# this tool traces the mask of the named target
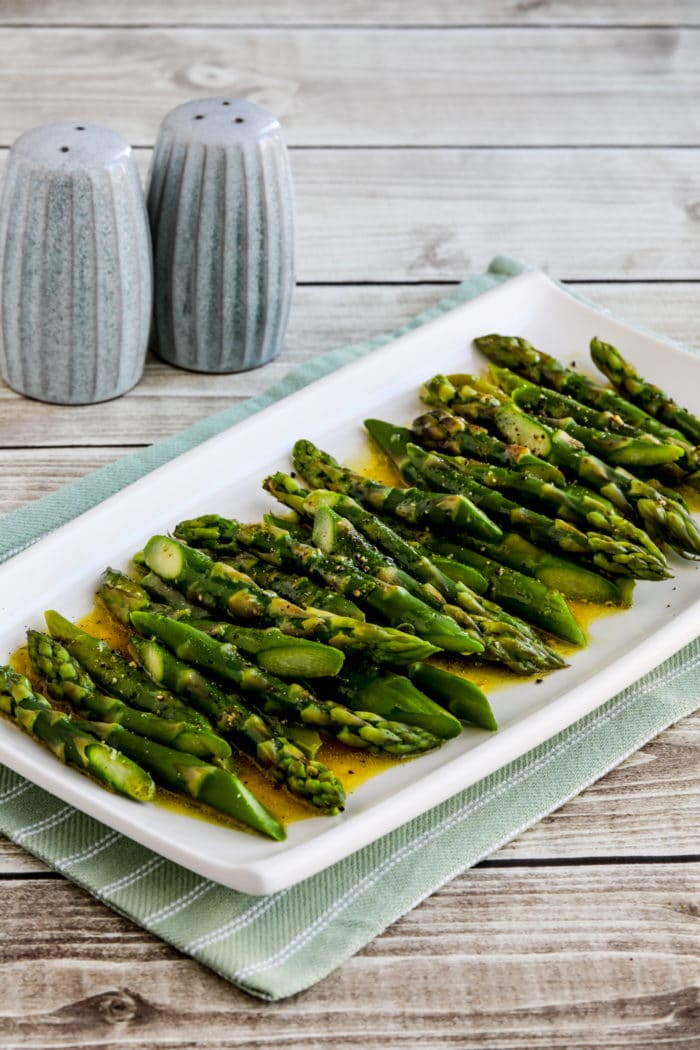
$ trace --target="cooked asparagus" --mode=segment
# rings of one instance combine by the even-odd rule
[[[117,792],[138,801],[149,801],[155,796],[155,784],[151,775],[120,751],[107,744],[63,713],[52,708],[48,700],[35,694],[28,679],[9,666],[1,666],[0,671],[0,710],[14,720],[20,728],[46,745],[60,761],[90,775]]]

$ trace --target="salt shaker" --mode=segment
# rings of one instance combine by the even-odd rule
[[[76,405],[103,401],[123,394],[137,383],[143,372],[152,312],[152,256],[144,196],[129,144],[114,131],[80,121],[50,124],[28,130],[15,141],[8,159],[0,205],[0,370],[7,383],[21,394],[47,402]]]
[[[277,118],[261,106],[237,99],[215,98],[188,102],[174,109],[163,119],[154,153],[148,191],[148,206],[154,253],[154,351],[165,360],[180,367],[208,373],[232,373],[257,367],[273,359],[282,348],[294,285],[294,226],[292,185],[286,149]]]

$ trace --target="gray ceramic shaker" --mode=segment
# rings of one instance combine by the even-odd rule
[[[172,110],[162,122],[154,155],[148,191],[148,206],[154,252],[155,352],[165,360],[182,368],[211,373],[231,373],[257,367],[273,359],[282,348],[294,285],[294,225],[292,184],[286,149],[277,119],[263,107],[237,99],[217,98],[191,101]]]
[[[25,132],[15,141],[8,159],[0,205],[0,370],[7,383],[21,394],[44,401],[62,404],[82,404],[103,401],[123,394],[137,383],[143,371],[152,313],[152,265],[150,237],[142,188],[128,142],[112,130],[77,121],[45,125]]]

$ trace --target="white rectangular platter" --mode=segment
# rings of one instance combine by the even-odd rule
[[[547,352],[590,370],[587,348],[593,334],[617,345],[637,368],[700,414],[700,361],[679,348],[613,320],[572,297],[539,272],[522,275],[457,308],[270,407],[163,466],[0,566],[0,662],[23,643],[26,625],[43,628],[43,611],[51,607],[76,620],[90,610],[99,576],[106,566],[123,567],[151,534],[168,531],[183,518],[210,511],[251,521],[275,506],[261,489],[261,480],[274,469],[289,469],[289,454],[295,438],[307,437],[344,462],[362,462],[367,448],[361,420],[371,416],[405,424],[422,410],[416,393],[421,382],[436,372],[481,371],[486,365],[471,348],[472,338],[493,331],[523,336]],[[637,584],[633,609],[592,623],[588,647],[574,654],[569,667],[546,677],[540,684],[527,680],[495,691],[491,699],[501,729],[494,734],[470,728],[435,752],[395,767],[367,781],[350,795],[345,813],[335,818],[315,818],[291,824],[284,843],[274,843],[150,804],[140,804],[112,795],[58,762],[5,719],[0,719],[0,761],[56,796],[177,863],[229,887],[251,894],[266,894],[288,887],[335,863],[506,764],[587,714],[697,636],[700,601],[698,563],[672,558],[673,581]]]

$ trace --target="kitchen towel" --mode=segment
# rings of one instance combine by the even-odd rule
[[[564,731],[440,805],[324,871],[287,890],[260,898],[229,890],[160,857],[69,806],[5,768],[0,766],[0,831],[125,916],[258,998],[277,1001],[315,984],[445,882],[470,867],[594,782],[672,723],[692,712],[697,706],[700,641],[696,640],[649,674]],[[291,373],[264,394],[216,414],[177,435],[108,466],[2,519],[0,523],[0,562],[113,493],[195,445],[401,334],[527,270],[526,265],[499,255],[485,272],[460,284],[449,296],[396,332],[322,355]]]

